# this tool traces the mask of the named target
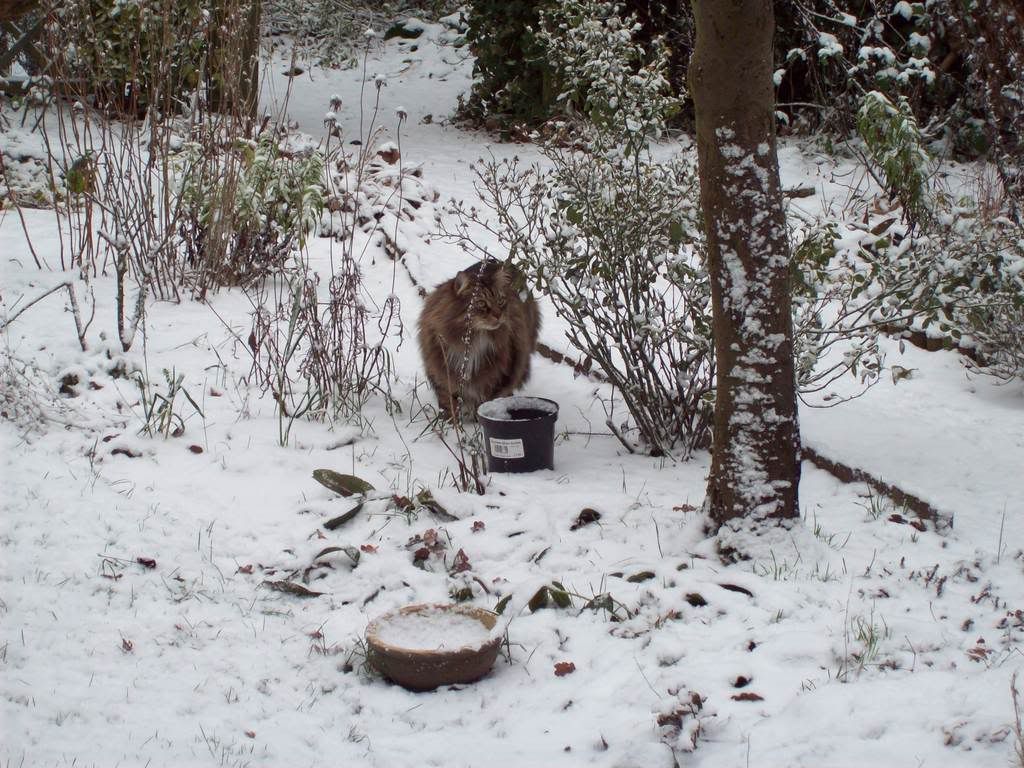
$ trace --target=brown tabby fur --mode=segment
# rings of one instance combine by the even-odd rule
[[[494,261],[484,261],[460,272],[453,278],[439,285],[426,297],[419,323],[419,343],[427,376],[436,393],[441,410],[449,414],[459,412],[464,417],[475,418],[476,407],[485,401],[510,394],[528,380],[530,372],[530,357],[536,345],[540,323],[539,311],[533,297],[526,291],[523,275],[512,266]],[[527,298],[520,298],[521,290]]]

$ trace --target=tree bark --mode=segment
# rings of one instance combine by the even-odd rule
[[[780,187],[774,128],[774,95],[772,72],[773,7],[770,0],[693,0],[697,40],[687,73],[695,106],[701,197],[708,244],[708,263],[712,288],[713,322],[718,375],[712,457],[705,508],[721,535],[723,525],[735,531],[759,528],[797,517],[800,468],[790,282],[790,250]]]

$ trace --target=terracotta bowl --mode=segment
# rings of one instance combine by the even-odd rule
[[[498,619],[494,613],[477,607],[455,604],[414,604],[381,616],[370,622],[366,630],[369,661],[375,668],[392,681],[410,690],[425,691],[445,685],[473,682],[486,675],[493,666],[502,640],[501,636],[490,637],[490,632]]]

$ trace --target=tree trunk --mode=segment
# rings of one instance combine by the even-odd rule
[[[798,489],[800,469],[790,284],[790,252],[779,179],[774,128],[774,98],[772,76],[773,7],[770,0],[693,0],[697,39],[689,67],[690,90],[695,104],[701,197],[708,242],[708,264],[711,277],[715,347],[718,374],[712,458],[705,508],[719,531],[726,525],[733,531],[759,528],[798,516]]]

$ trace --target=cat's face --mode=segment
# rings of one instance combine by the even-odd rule
[[[469,321],[472,328],[479,331],[495,331],[508,321],[509,313],[510,275],[500,268],[480,279],[464,272],[459,274],[456,283],[456,292],[468,302],[469,310]]]

